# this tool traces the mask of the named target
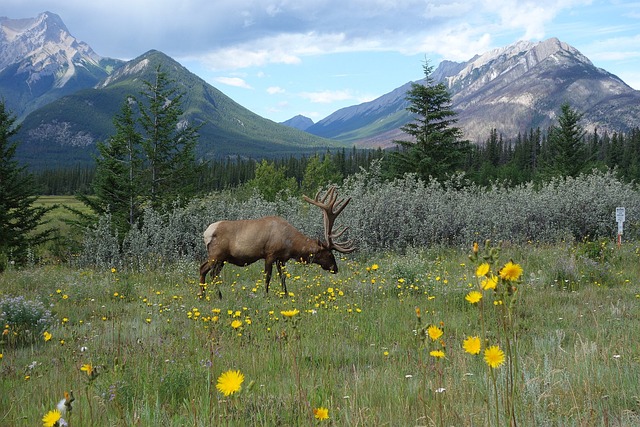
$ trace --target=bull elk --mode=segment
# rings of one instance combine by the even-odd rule
[[[325,242],[306,236],[282,218],[276,216],[272,216],[249,220],[219,221],[208,226],[203,235],[209,258],[200,267],[200,297],[204,296],[206,289],[206,276],[210,271],[214,284],[226,262],[239,266],[245,266],[264,258],[265,287],[268,294],[273,265],[275,262],[280,278],[283,291],[287,294],[283,267],[290,258],[306,263],[316,263],[323,269],[337,274],[338,269],[333,250],[343,253],[349,253],[355,250],[352,241],[335,242],[348,228],[344,227],[336,232],[332,232],[335,220],[349,203],[351,198],[338,200],[335,185],[322,197],[317,193],[314,200],[303,195],[305,201],[320,208],[323,211]],[[218,297],[223,297],[218,287]]]

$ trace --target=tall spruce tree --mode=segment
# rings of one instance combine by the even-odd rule
[[[96,174],[92,184],[94,196],[81,195],[77,197],[91,208],[94,213],[100,215],[110,212],[113,224],[119,232],[122,237],[138,219],[145,199],[140,187],[142,157],[141,156],[141,135],[136,129],[136,120],[133,109],[134,101],[130,96],[124,102],[120,113],[114,118],[113,122],[117,132],[106,141],[98,142],[97,147],[99,154],[96,160]],[[84,216],[82,212],[75,212],[81,216]]]
[[[198,139],[199,126],[194,126],[181,119],[183,112],[182,105],[184,93],[179,91],[174,81],[158,66],[155,71],[153,81],[145,81],[139,104],[142,141],[141,143],[144,159],[143,168],[145,173],[140,184],[146,189],[152,207],[157,208],[168,202],[175,201],[178,197],[187,198],[195,193],[197,181],[197,176],[201,168],[195,162],[195,149]]]
[[[574,177],[586,170],[590,162],[585,138],[586,132],[580,124],[583,115],[574,110],[568,103],[562,103],[561,110],[558,119],[558,125],[550,128],[547,145],[548,155],[545,167],[545,175],[549,176],[570,176]]]
[[[441,180],[446,179],[448,175],[456,172],[463,164],[470,147],[469,141],[462,140],[462,130],[454,126],[456,122],[456,114],[451,108],[451,97],[446,87],[443,83],[436,84],[432,76],[433,68],[427,60],[423,66],[425,78],[424,84],[413,82],[406,98],[410,104],[406,109],[414,115],[414,121],[403,126],[401,130],[414,138],[410,140],[398,140],[394,141],[398,146],[398,151],[393,151],[387,164],[387,169],[392,177],[399,177],[406,173],[415,173],[426,181],[431,177]]]
[[[56,206],[43,207],[33,206],[37,197],[37,189],[35,185],[33,175],[27,172],[25,166],[20,166],[14,158],[19,143],[10,141],[20,128],[15,124],[16,118],[6,108],[4,102],[0,100],[0,271],[4,270],[9,262],[14,262],[19,265],[27,261],[29,250],[51,238],[52,229],[39,230],[40,226],[45,223],[44,215]]]

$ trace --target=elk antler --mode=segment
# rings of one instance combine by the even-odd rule
[[[322,209],[324,218],[325,237],[326,243],[329,249],[334,249],[342,253],[349,253],[355,251],[352,240],[341,242],[334,242],[334,239],[339,238],[349,227],[345,227],[334,233],[332,231],[335,220],[348,204],[352,198],[337,200],[336,187],[333,185],[321,199],[319,190],[314,199],[312,199],[303,194],[303,199],[309,203],[317,206]]]

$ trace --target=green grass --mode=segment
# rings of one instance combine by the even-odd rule
[[[265,295],[259,263],[246,268],[224,267],[223,300],[197,298],[197,264],[178,263],[170,269],[141,272],[77,270],[62,266],[43,266],[20,271],[8,270],[0,276],[0,298],[10,295],[42,300],[53,311],[55,322],[47,329],[53,336],[47,343],[40,337],[26,345],[8,345],[4,334],[0,367],[0,426],[35,426],[72,389],[75,397],[72,413],[64,415],[71,426],[108,425],[175,426],[372,425],[495,425],[495,404],[490,371],[481,356],[467,355],[460,346],[466,336],[479,333],[479,307],[464,301],[465,294],[476,285],[475,266],[463,250],[441,249],[352,257],[339,261],[341,273],[331,276],[316,266],[288,265],[290,297],[278,295],[278,276],[274,276],[270,295]],[[582,258],[572,248],[524,246],[502,248],[501,264],[511,258],[525,269],[513,311],[515,378],[514,408],[520,426],[553,425],[567,426],[636,425],[640,422],[640,345],[636,335],[640,327],[638,303],[640,268],[636,248],[629,244],[611,251],[605,262]],[[241,393],[225,397],[215,389],[218,376],[229,369],[240,370],[245,377]],[[488,341],[495,342],[501,336],[493,303],[497,296],[484,293]],[[439,341],[419,340],[420,328],[430,324],[440,325],[445,333]],[[507,364],[495,370],[502,409]],[[557,279],[570,263],[575,283],[571,286]],[[313,418],[313,408],[327,407],[330,419],[321,422]],[[92,380],[79,368],[88,362],[97,368],[98,376]],[[438,360],[428,355],[431,348],[444,349],[447,358]],[[283,318],[282,310],[301,310],[292,320]],[[238,330],[231,327],[233,319],[243,322]],[[422,324],[417,323],[416,307],[420,308]]]
[[[90,213],[90,209],[83,203],[74,196],[39,196],[34,203],[35,207],[55,207],[44,216],[43,222],[35,231],[40,231],[44,229],[53,229],[55,239],[46,243],[40,247],[40,256],[44,262],[52,263],[57,263],[69,260],[74,252],[79,251],[79,243],[82,238],[82,232],[80,228],[71,226],[69,221],[78,221],[76,215],[65,207],[75,209],[81,212]]]

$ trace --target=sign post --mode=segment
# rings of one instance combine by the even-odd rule
[[[623,224],[625,220],[625,208],[623,207],[617,207],[616,210],[616,220],[618,225],[617,242],[619,248],[621,245],[623,230]]]

